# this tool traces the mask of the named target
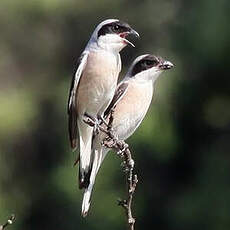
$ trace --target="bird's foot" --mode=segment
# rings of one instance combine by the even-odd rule
[[[112,133],[113,133],[113,129],[111,124],[107,123],[109,122],[102,116],[100,115],[99,114],[98,119],[100,123],[101,124],[105,125],[105,126],[109,132],[110,131]]]
[[[95,124],[93,128],[94,135],[98,135],[100,130],[100,124],[98,119],[96,119],[95,122]]]
[[[85,113],[84,116],[84,121],[88,124],[93,127],[93,129],[94,135],[95,135],[99,134],[100,128],[100,123],[99,119],[95,118],[90,115]]]
[[[104,117],[102,115],[98,115],[98,119],[100,124],[104,124],[107,128],[108,126],[108,124]]]

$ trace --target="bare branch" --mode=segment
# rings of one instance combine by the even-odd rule
[[[4,230],[7,226],[12,224],[15,219],[15,216],[16,215],[12,214],[5,224],[1,225],[0,226],[0,230]]]
[[[122,160],[122,168],[124,168],[127,184],[127,194],[128,198],[123,200],[118,200],[118,205],[122,206],[124,208],[127,218],[127,222],[130,230],[134,230],[135,220],[135,219],[132,214],[132,206],[133,196],[138,182],[137,175],[133,175],[134,165],[134,160],[133,160],[129,146],[125,141],[121,140],[118,139],[113,132],[112,128],[113,118],[113,111],[115,110],[111,110],[110,116],[109,118],[109,122],[107,126],[99,125],[98,127],[99,131],[103,132],[103,133],[107,134],[107,136],[104,140],[102,144],[107,147],[115,150],[117,154]],[[88,117],[84,120],[88,125],[93,126],[97,125],[94,120],[93,120],[89,117]]]

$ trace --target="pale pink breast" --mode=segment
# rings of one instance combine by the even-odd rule
[[[111,94],[111,90],[115,90],[116,85],[119,72],[118,71],[117,64],[115,56],[113,57],[105,53],[100,55],[94,52],[91,52],[88,58],[86,67],[80,80],[78,89],[77,94],[77,107],[78,113],[82,114],[86,112],[92,115],[97,114],[99,110],[108,100],[107,95]]]
[[[146,85],[130,82],[129,85],[128,89],[125,95],[117,105],[115,109],[114,116],[114,129],[121,138],[125,137],[126,138],[131,135],[134,130],[136,129],[139,124],[139,123],[144,117],[148,109],[151,102],[152,96],[152,84],[144,84]]]

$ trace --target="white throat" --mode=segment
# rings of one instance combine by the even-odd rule
[[[151,68],[151,69],[143,71],[139,73],[132,77],[133,79],[134,77],[136,81],[141,82],[145,82],[152,81],[153,85],[154,84],[156,80],[157,80],[159,76],[159,75],[163,72],[155,69],[156,68]]]
[[[92,49],[108,51],[113,53],[117,54],[128,44],[125,44],[120,36],[116,34],[106,34],[108,35],[101,36],[97,39],[96,40],[94,36],[92,36],[88,43],[86,48],[92,50]]]

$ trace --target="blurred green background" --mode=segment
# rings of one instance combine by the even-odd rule
[[[65,229],[71,230],[78,229],[125,229],[126,225],[123,210],[116,205],[116,199],[125,195],[125,182],[120,167],[120,160],[113,154],[109,154],[99,174],[94,193],[90,212],[88,217],[84,219],[80,216],[82,193],[77,186],[77,168],[72,167],[76,154],[72,153],[68,143],[66,106],[69,88],[75,63],[96,25],[103,20],[109,18],[118,18],[127,22],[140,33],[141,39],[136,42],[136,48],[127,47],[121,53],[123,65],[122,76],[136,56],[146,53],[160,55],[174,63],[176,67],[161,76],[156,85],[155,99],[142,125],[128,141],[134,154],[139,181],[134,203],[134,216],[137,217],[136,229],[193,230],[230,230],[230,155],[230,80],[229,71],[230,31],[229,27],[230,17],[230,0],[211,0],[189,1],[181,0],[127,1],[39,0],[0,0],[0,223],[4,222],[11,213],[15,213],[17,220],[10,229],[36,230]]]

